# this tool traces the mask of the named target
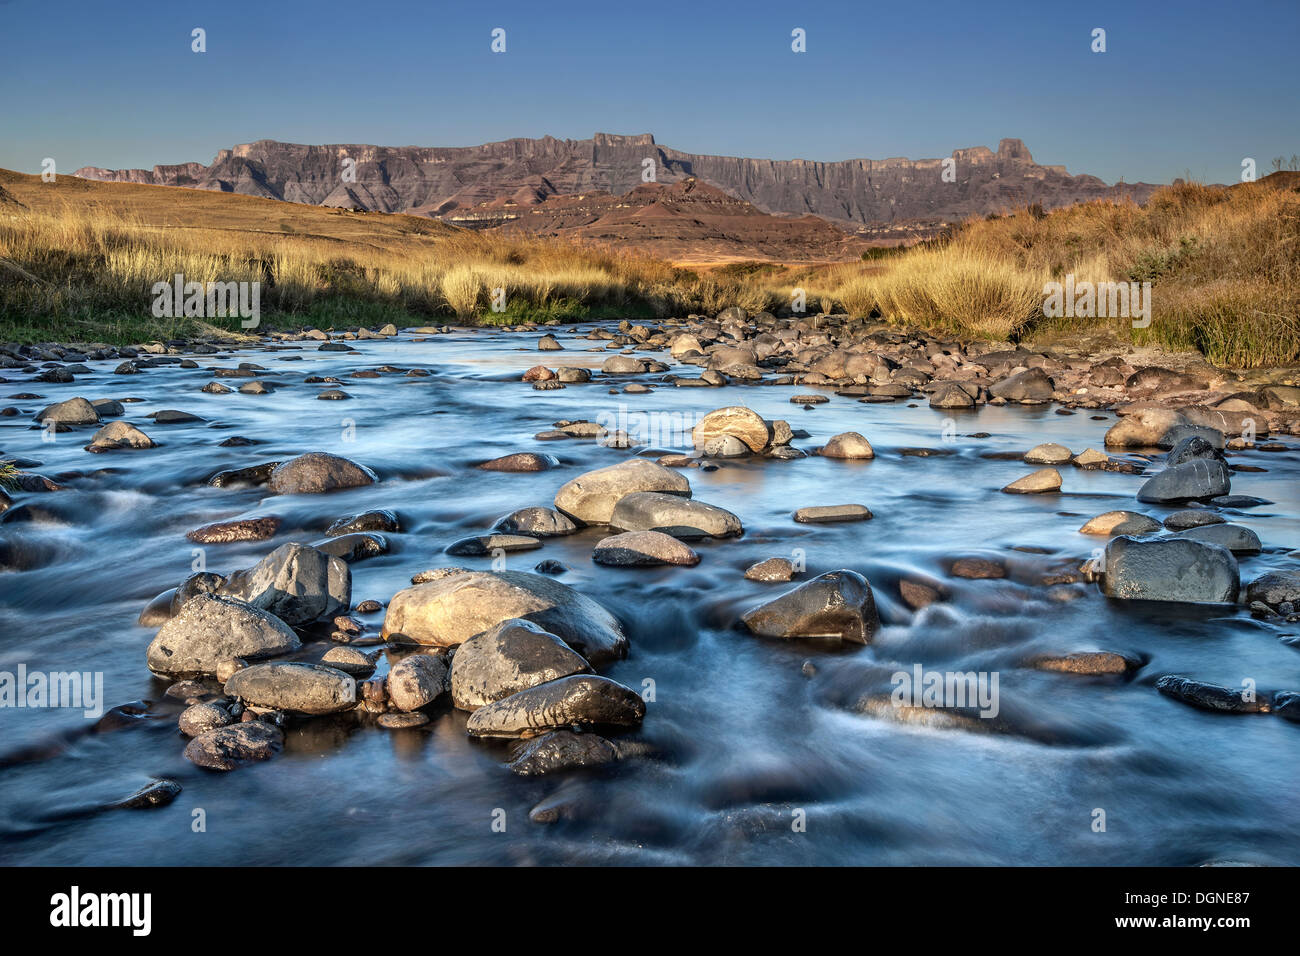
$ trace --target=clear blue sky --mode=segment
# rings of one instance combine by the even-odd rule
[[[400,145],[469,145],[517,136],[589,137],[593,132],[654,133],[659,143],[694,152],[781,159],[940,158],[959,148],[1021,137],[1038,160],[1114,180],[1163,182],[1184,174],[1219,183],[1238,179],[1242,157],[1255,157],[1263,174],[1273,156],[1300,152],[1300,0],[1265,0],[1248,4],[1128,2],[817,2],[651,2],[453,3],[357,0],[196,2],[0,0],[0,166],[36,173],[44,156],[55,157],[60,173],[88,164],[118,168],[211,159],[219,148],[265,138],[295,142]],[[208,53],[191,53],[190,30],[206,28]],[[492,28],[507,29],[507,53],[489,51]],[[806,29],[808,52],[792,54],[790,32]],[[1107,53],[1091,53],[1091,30],[1106,29]]]

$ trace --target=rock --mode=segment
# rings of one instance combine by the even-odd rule
[[[553,334],[545,334],[538,340],[538,350],[563,350],[563,346],[558,341]]]
[[[328,620],[347,611],[351,605],[351,573],[345,561],[308,546],[291,542],[277,548],[250,569],[233,572],[222,587],[221,592],[269,612],[291,626],[300,626],[319,620]]]
[[[813,506],[801,508],[794,512],[793,517],[796,522],[805,523],[824,523],[865,520],[870,520],[873,516],[866,506],[858,504],[844,504],[843,505]]]
[[[601,369],[605,374],[640,374],[646,372],[646,362],[633,356],[617,355],[612,355],[603,362]]]
[[[97,424],[101,421],[99,414],[93,405],[84,398],[76,397],[48,406],[35,416],[35,420],[38,425],[45,426],[50,423],[57,425],[82,425]]]
[[[143,432],[137,428],[122,421],[114,421],[100,429],[95,433],[85,450],[95,453],[123,449],[146,449],[155,447],[155,443]]]
[[[353,677],[333,667],[297,662],[271,662],[251,665],[235,672],[225,683],[224,690],[227,695],[238,698],[246,704],[290,712],[319,715],[351,709],[356,704],[356,685]]]
[[[563,584],[543,576],[526,572],[474,572],[455,574],[397,592],[387,608],[382,634],[386,640],[400,639],[437,646],[456,646],[510,618],[527,619],[556,635],[594,665],[625,656],[628,642],[617,619],[600,605]]]
[[[693,444],[697,448],[702,448],[712,439],[727,435],[739,439],[751,452],[760,452],[768,445],[771,436],[768,423],[754,411],[742,406],[729,406],[710,412],[699,421],[692,431]]]
[[[1052,401],[1055,388],[1053,381],[1042,368],[1034,367],[1020,373],[1012,375],[990,386],[989,391],[994,397],[1001,398],[1009,402],[1024,404],[1044,404]]]
[[[975,398],[958,384],[950,382],[941,383],[930,393],[929,402],[930,407],[943,409],[956,408],[974,408],[976,404]]]
[[[1177,442],[1166,456],[1166,467],[1184,463],[1195,459],[1222,460],[1223,456],[1211,442],[1198,435],[1192,435]]]
[[[1044,443],[1036,446],[1024,455],[1024,462],[1032,464],[1057,465],[1065,464],[1070,461],[1073,453],[1063,445],[1052,443]]]
[[[821,450],[821,457],[836,459],[874,459],[874,451],[868,440],[857,432],[847,432],[833,436]]]
[[[147,661],[149,669],[157,674],[173,677],[189,677],[215,674],[219,662],[238,657],[254,660],[281,655],[299,649],[299,639],[285,623],[265,611],[233,598],[201,594],[188,600],[175,616],[164,624],[148,648]]]
[[[1178,511],[1167,516],[1163,523],[1164,527],[1172,531],[1178,531],[1205,525],[1225,523],[1225,519],[1220,515],[1211,511],[1200,509],[1190,509]]]
[[[550,455],[524,452],[507,455],[484,462],[475,467],[483,470],[505,472],[536,472],[548,470],[559,465],[559,460]]]
[[[176,615],[190,599],[200,594],[219,595],[226,579],[221,575],[211,572],[197,572],[190,575],[177,587],[172,590],[168,618]]]
[[[791,561],[785,558],[773,557],[753,565],[745,571],[744,577],[749,580],[768,582],[788,582],[794,579],[794,567]]]
[[[1237,509],[1255,507],[1272,504],[1272,501],[1254,496],[1246,495],[1230,495],[1217,496],[1209,500],[1209,504],[1215,507],[1229,509]]]
[[[154,419],[155,424],[185,424],[205,421],[203,419],[191,413],[173,409],[165,409],[152,413],[149,417]]]
[[[368,656],[353,647],[332,647],[321,656],[320,660],[321,664],[341,671],[357,680],[363,680],[371,676],[376,668],[375,662]]]
[[[272,494],[301,494],[318,493],[373,484],[376,480],[375,474],[367,468],[345,458],[325,453],[314,452],[305,454],[284,462],[274,469],[268,480],[268,487]]]
[[[451,690],[453,703],[458,708],[471,711],[531,687],[571,675],[592,672],[588,663],[557,636],[526,620],[510,619],[464,642],[456,651],[451,668]]]
[[[1179,412],[1162,408],[1148,408],[1134,414],[1126,415],[1106,432],[1103,443],[1108,447],[1159,447],[1166,434],[1176,426],[1187,424],[1186,420]]]
[[[1135,535],[1155,532],[1161,529],[1160,523],[1146,515],[1130,511],[1118,510],[1098,515],[1088,520],[1078,531],[1083,534],[1108,536],[1121,535]]]
[[[1072,459],[1072,464],[1081,469],[1088,470],[1104,469],[1110,466],[1111,459],[1102,452],[1089,448]]]
[[[265,540],[274,537],[281,524],[281,519],[275,515],[215,523],[203,526],[187,533],[186,538],[192,542],[207,544]]]
[[[211,730],[191,740],[184,752],[185,757],[197,765],[208,769],[226,771],[236,769],[252,762],[271,758],[282,750],[284,737],[281,731],[270,724],[258,721],[251,721]]]
[[[1109,542],[1105,554],[1104,594],[1114,598],[1205,603],[1231,603],[1236,601],[1239,588],[1238,566],[1230,551],[1220,546],[1184,538],[1139,539],[1131,536],[1117,536]]]
[[[110,805],[111,809],[149,809],[169,805],[182,791],[181,784],[165,778],[153,781],[122,800]]]
[[[977,557],[964,557],[954,560],[949,569],[949,573],[954,577],[973,580],[980,580],[1001,579],[1006,577],[1006,568],[1000,562],[985,558]]]
[[[667,534],[651,530],[620,533],[603,539],[597,543],[593,551],[592,558],[597,564],[617,566],[649,566],[666,565],[693,566],[699,563],[701,557],[686,544]]]
[[[1054,493],[1061,491],[1062,479],[1058,470],[1054,468],[1044,468],[1023,477],[1002,488],[1002,492],[1012,494],[1031,494]]]
[[[389,712],[380,715],[377,721],[378,725],[386,729],[412,729],[429,724],[429,717],[421,712],[400,713]]]
[[[178,720],[178,725],[181,732],[190,737],[196,737],[211,730],[231,724],[236,719],[228,707],[216,702],[210,701],[192,705],[182,712]]]
[[[500,519],[495,525],[495,529],[502,532],[525,535],[543,538],[568,535],[576,532],[578,528],[567,516],[555,510],[541,507],[530,507],[518,510]]]
[[[529,688],[475,710],[467,722],[466,731],[474,737],[509,737],[532,736],[548,731],[566,729],[573,727],[636,726],[643,720],[646,708],[643,699],[629,688],[606,678],[592,675],[574,675]]]
[[[1146,481],[1136,494],[1137,500],[1149,503],[1166,503],[1206,499],[1228,494],[1230,490],[1230,480],[1227,468],[1221,461],[1194,459],[1165,469]]]
[[[657,492],[690,497],[691,493],[687,479],[675,471],[645,459],[636,458],[614,465],[585,473],[564,484],[557,493],[554,502],[556,509],[577,521],[589,524],[608,524],[616,504],[624,496],[637,492]]]
[[[1169,429],[1157,442],[1157,447],[1172,449],[1192,437],[1199,438],[1216,449],[1223,449],[1225,442],[1224,434],[1217,429],[1202,425],[1190,424],[1178,424]]]
[[[944,595],[937,582],[931,583],[904,578],[899,581],[900,595],[906,604],[914,610],[919,610],[940,600]]]
[[[342,517],[334,521],[326,530],[326,536],[333,537],[362,532],[381,532],[400,533],[400,523],[394,512],[387,510],[372,510],[358,514]]]
[[[732,435],[722,435],[710,439],[706,442],[701,450],[703,455],[710,458],[738,458],[751,454],[750,449],[742,440]]]
[[[427,706],[437,700],[448,689],[448,668],[444,657],[430,654],[416,654],[407,657],[391,668],[387,680],[387,691],[389,699],[396,708],[402,711],[414,711]]]
[[[1177,532],[1176,536],[1219,545],[1236,554],[1258,554],[1262,549],[1261,541],[1254,531],[1239,525],[1223,523],[1198,526]]]
[[[1300,604],[1300,570],[1271,569],[1254,580],[1248,585],[1245,599],[1247,603],[1260,602],[1276,610],[1279,605],[1286,603],[1294,605]]]
[[[559,366],[555,371],[559,382],[566,383],[584,383],[591,381],[591,373],[587,368]]]
[[[537,537],[522,535],[503,534],[497,533],[463,538],[446,547],[446,553],[458,556],[481,556],[492,555],[498,552],[515,552],[533,550],[541,547],[542,543]]]
[[[346,534],[314,542],[310,547],[348,563],[352,563],[387,553],[389,549],[387,539],[382,535],[371,532]]]
[[[827,396],[819,394],[801,394],[790,397],[789,401],[793,404],[806,405],[814,405],[830,402]]]
[[[1155,687],[1160,693],[1200,709],[1222,712],[1241,713],[1262,713],[1270,711],[1267,695],[1250,695],[1248,700],[1244,689],[1233,689],[1173,675],[1165,675],[1156,680]]]
[[[535,776],[565,770],[604,765],[619,760],[620,750],[606,738],[590,733],[576,734],[568,730],[557,730],[528,741],[514,754],[509,766],[514,773],[524,776]]]
[[[682,538],[705,537],[725,538],[739,535],[744,531],[738,516],[719,507],[677,495],[654,492],[634,492],[623,497],[617,502],[609,519],[610,526],[620,531],[658,531]]]
[[[545,366],[538,365],[530,368],[523,374],[522,381],[527,382],[537,382],[550,381],[556,378],[555,372]]]
[[[839,570],[822,574],[770,601],[750,609],[740,619],[752,633],[767,637],[838,637],[844,641],[866,644],[879,628],[879,618],[870,584],[862,575],[850,570]]]
[[[1058,656],[1043,655],[1032,658],[1027,662],[1027,666],[1041,670],[1084,675],[1113,675],[1124,674],[1141,666],[1140,660],[1113,652],[1095,651],[1093,652],[1079,652]]]

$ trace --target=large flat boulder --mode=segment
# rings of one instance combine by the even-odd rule
[[[616,503],[608,523],[618,531],[658,531],[682,538],[713,537],[722,538],[740,535],[744,531],[740,519],[732,513],[720,507],[678,495],[653,492],[637,492],[625,496]]]
[[[182,678],[215,674],[219,663],[236,657],[252,660],[274,657],[297,650],[300,645],[299,639],[283,621],[261,609],[229,597],[199,594],[185,603],[174,616],[163,625],[147,650],[147,666],[155,673],[169,677]]]
[[[589,524],[608,524],[618,501],[627,495],[639,492],[655,492],[690,497],[691,491],[687,479],[677,472],[649,460],[634,458],[615,465],[587,472],[569,481],[560,488],[554,499],[555,508],[574,520]]]
[[[353,677],[333,667],[297,662],[271,662],[250,665],[237,671],[225,682],[224,691],[227,696],[235,697],[247,704],[312,715],[328,714],[353,708],[356,702],[356,685]]]
[[[599,604],[563,584],[542,575],[513,571],[491,572],[470,571],[451,575],[399,591],[389,603],[382,630],[383,638],[439,646],[455,646],[489,630],[506,620],[520,617],[557,636],[593,664],[620,658],[626,654],[627,639],[618,620]]]
[[[1151,539],[1124,535],[1112,538],[1106,549],[1103,591],[1108,596],[1123,599],[1204,603],[1231,603],[1237,600],[1240,584],[1238,563],[1229,550],[1219,545],[1181,537]]]

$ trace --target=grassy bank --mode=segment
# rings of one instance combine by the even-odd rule
[[[939,240],[851,263],[819,266],[746,263],[684,268],[629,252],[469,232],[421,217],[345,212],[238,195],[61,178],[56,184],[0,170],[0,340],[136,342],[238,327],[238,320],[156,319],[150,313],[153,284],[182,272],[188,281],[261,281],[262,327],[412,325],[457,321],[485,323],[710,314],[736,304],[752,312],[788,309],[794,288],[804,289],[808,312],[839,311],[968,337],[1007,340],[1043,331],[1106,328],[1118,337],[1174,349],[1197,349],[1219,364],[1253,368],[1300,359],[1300,174],[1283,173],[1232,188],[1180,185],[1160,189],[1147,204],[1096,202],[1046,213],[1036,209],[969,221]],[[1150,327],[1134,329],[1128,319],[1044,318],[1044,283],[1069,276],[1080,282],[1152,282]],[[505,289],[505,312],[490,308],[493,289]]]

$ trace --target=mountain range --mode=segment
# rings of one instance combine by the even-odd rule
[[[1036,203],[1047,209],[1094,199],[1146,199],[1156,186],[1143,183],[1109,185],[1093,175],[1070,175],[1063,166],[1037,164],[1020,139],[1002,139],[996,152],[983,146],[956,150],[947,159],[857,159],[833,162],[758,159],[692,154],[657,144],[653,136],[597,133],[591,139],[519,138],[469,147],[387,147],[371,145],[303,145],[264,140],[220,150],[210,166],[195,162],[124,170],[84,167],[74,174],[82,178],[224,191],[325,206],[430,216],[473,227],[548,225],[575,220],[575,204],[590,203],[592,193],[622,198],[644,186],[649,175],[661,186],[696,181],[775,216],[815,216],[869,239],[895,240],[925,233],[941,224]],[[540,218],[516,216],[521,209],[559,204]]]

